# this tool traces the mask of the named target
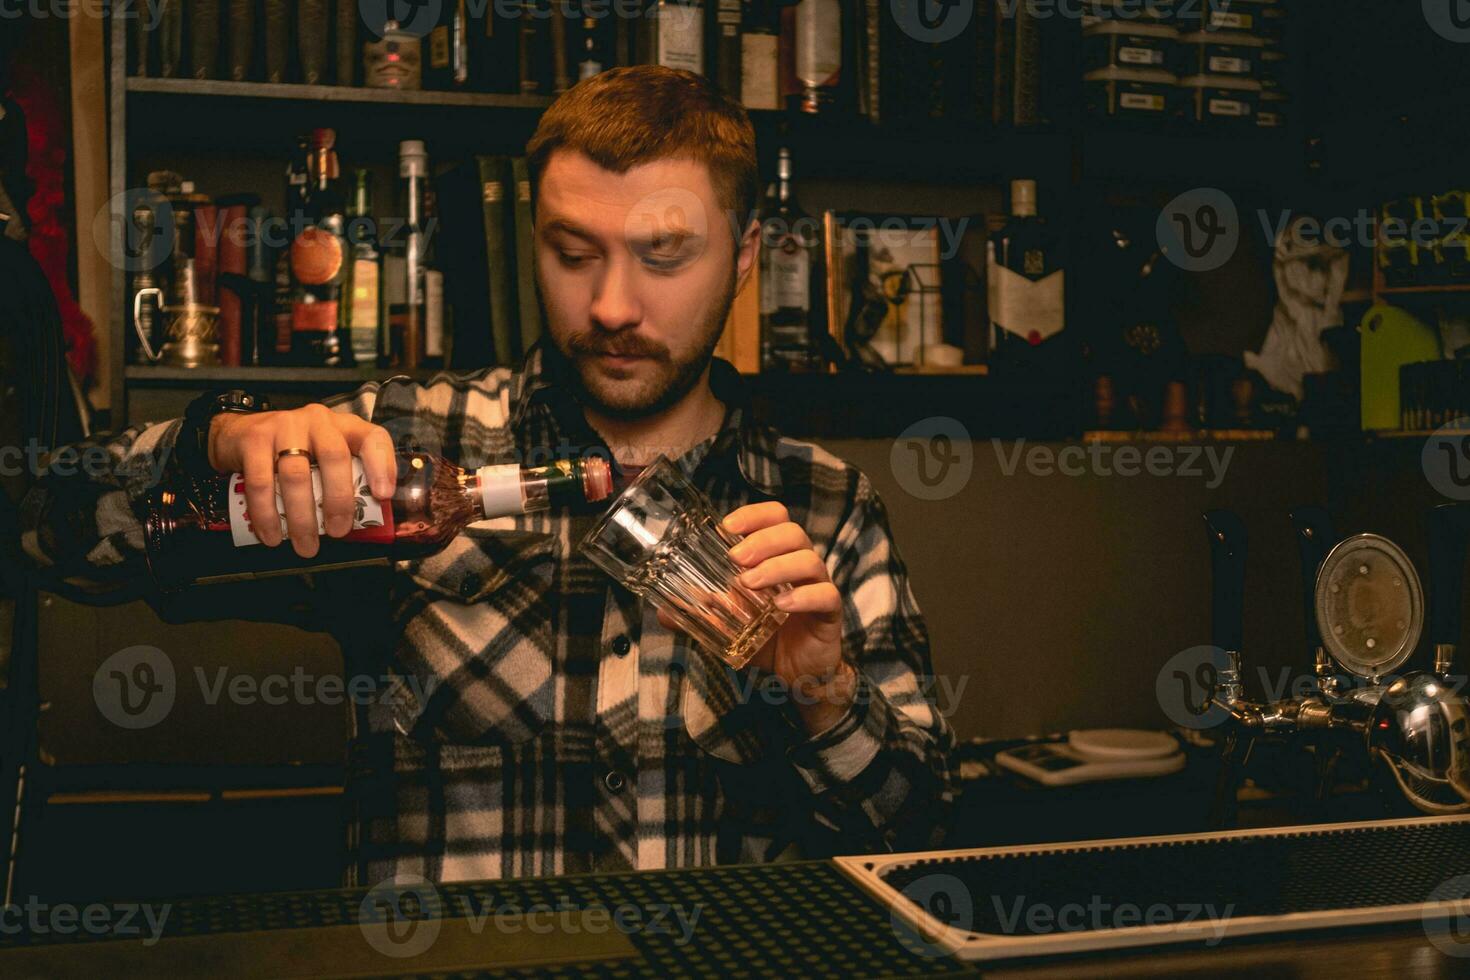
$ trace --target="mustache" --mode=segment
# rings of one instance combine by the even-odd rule
[[[599,341],[592,335],[583,334],[571,337],[568,342],[568,353],[574,357],[597,355],[637,356],[654,358],[662,360],[667,358],[668,352],[666,348],[640,337],[619,335]]]

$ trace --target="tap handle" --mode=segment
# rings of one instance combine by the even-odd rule
[[[1470,531],[1470,503],[1450,503],[1432,507],[1428,513],[1429,575],[1429,593],[1430,641],[1436,645],[1457,645],[1460,637],[1464,596],[1464,575]]]
[[[1247,546],[1245,525],[1233,511],[1211,510],[1204,514],[1211,548],[1212,568],[1212,614],[1211,643],[1226,651],[1241,651],[1243,636],[1243,603]]]
[[[1302,580],[1303,612],[1309,654],[1314,655],[1321,642],[1320,629],[1316,619],[1315,598],[1317,577],[1322,561],[1338,540],[1330,515],[1324,508],[1317,506],[1301,506],[1290,511],[1290,519],[1297,533]]]

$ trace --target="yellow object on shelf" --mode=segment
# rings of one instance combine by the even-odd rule
[[[1400,368],[1406,364],[1441,359],[1440,346],[1436,330],[1399,307],[1381,303],[1368,309],[1359,327],[1361,350],[1361,422],[1363,430],[1396,430],[1401,427]]]

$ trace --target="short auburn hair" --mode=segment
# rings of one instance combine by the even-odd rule
[[[575,84],[546,110],[526,149],[533,193],[554,151],[563,149],[580,152],[602,168],[621,174],[639,165],[662,159],[686,159],[706,165],[721,206],[735,211],[743,225],[754,210],[758,192],[758,176],[754,129],[744,108],[706,78],[693,72],[652,65],[612,68]]]

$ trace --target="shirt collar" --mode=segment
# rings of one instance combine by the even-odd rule
[[[779,497],[782,485],[776,447],[779,435],[753,418],[749,386],[729,361],[716,357],[711,361],[710,386],[715,396],[728,407],[724,421],[699,463],[714,468],[727,467],[733,460],[738,476],[752,488],[770,497]],[[512,426],[518,431],[536,406],[571,398],[571,391],[565,380],[565,361],[556,353],[545,350],[548,343],[544,334],[526,354],[521,370],[512,375],[509,392]]]

